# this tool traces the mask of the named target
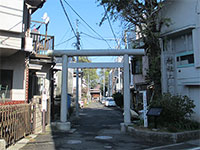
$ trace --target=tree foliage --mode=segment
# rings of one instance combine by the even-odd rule
[[[112,95],[117,106],[120,106],[118,107],[123,108],[124,105],[123,94],[119,93],[116,93]]]
[[[169,94],[165,94],[158,99],[160,100],[154,100],[150,105],[150,107],[158,107],[162,108],[161,116],[158,119],[158,121],[160,125],[168,128],[168,130],[173,131],[173,132],[179,130],[184,129],[189,130],[193,129],[197,129],[199,128],[199,124],[194,122],[189,119],[191,119],[191,115],[195,112],[194,111],[193,109],[195,108],[194,101],[190,99],[186,96],[182,96],[176,95],[178,96],[173,96]]]
[[[83,77],[88,85],[88,83],[90,84],[90,88],[92,88],[96,87],[98,83],[99,77],[97,74],[97,69],[82,69],[83,75]],[[89,62],[87,63],[92,62],[86,57],[79,57],[79,62]],[[89,83],[88,81],[89,79]]]
[[[99,4],[105,7],[106,11],[100,23],[100,26],[107,18],[108,14],[113,20],[120,19],[121,19],[122,22],[126,29],[135,29],[135,30],[144,44],[143,48],[144,48],[149,58],[149,68],[148,72],[147,81],[152,82],[155,84],[155,91],[159,94],[161,91],[161,83],[160,62],[160,55],[161,51],[159,41],[159,35],[161,28],[162,24],[169,25],[167,19],[159,17],[159,12],[161,9],[163,5],[163,0],[96,0],[100,3]]]

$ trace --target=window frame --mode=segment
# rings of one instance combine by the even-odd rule
[[[5,72],[7,72],[7,74],[3,76],[7,76],[5,77],[9,78],[8,75],[10,73],[9,77],[10,75],[9,84],[5,86],[4,89],[5,87],[5,92],[1,92],[0,93],[0,101],[5,100],[11,100],[12,99],[12,95],[13,83],[13,77],[14,71],[12,70],[4,69],[0,69],[0,85],[2,89],[2,85],[5,83],[1,83],[3,82],[1,81],[6,79],[3,79],[2,74]],[[3,94],[2,96],[3,93],[5,94],[5,98],[2,98]],[[8,97],[7,97],[7,94],[8,94],[10,96]],[[3,90],[0,89],[0,91],[4,91]],[[8,89],[6,89],[7,87],[6,86],[8,86],[8,88]],[[7,91],[9,93],[5,93],[7,92],[6,91]]]

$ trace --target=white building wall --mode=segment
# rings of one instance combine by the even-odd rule
[[[8,59],[2,60],[1,59],[0,69],[11,70],[13,70],[13,74],[12,89],[11,93],[12,93],[11,99],[14,100],[25,100],[25,77],[24,79],[25,71],[25,54],[21,53],[17,53],[13,55]]]
[[[0,17],[3,21],[0,25],[0,29],[2,30],[6,30],[16,32],[22,32],[22,22],[23,14],[24,0],[1,0],[0,3]]]
[[[0,0],[0,19],[1,21],[0,26],[0,30],[8,32],[8,33],[5,34],[1,33],[0,38],[0,47],[6,48],[21,49],[21,34],[23,31],[23,14],[24,0]]]
[[[166,0],[165,6],[162,13],[161,12],[162,17],[169,18],[170,18],[171,22],[169,29],[167,26],[163,26],[162,31],[163,32],[168,33],[166,32],[174,31],[178,29],[180,29],[189,26],[194,26],[196,22],[196,18],[195,17],[197,9],[198,3],[199,0]]]
[[[58,71],[54,76],[56,83],[56,90],[55,88],[56,94],[55,92],[56,96],[62,95],[61,94],[61,90],[62,76],[62,71]],[[73,82],[75,82],[73,76],[73,69],[68,69],[68,92],[69,94],[73,94],[73,89],[75,84],[76,85],[77,84]],[[59,66],[61,70],[61,68],[63,67]],[[55,67],[58,69],[58,66]]]
[[[188,86],[189,96],[190,98],[194,100],[195,100],[194,103],[196,106],[194,109],[195,114],[193,116],[195,120],[200,122],[200,88],[195,86],[190,86],[189,88]]]

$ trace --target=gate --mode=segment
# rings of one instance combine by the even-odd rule
[[[124,76],[124,124],[128,125],[131,122],[130,117],[130,92],[129,71],[129,56],[132,55],[144,55],[144,49],[122,49],[124,50],[117,49],[114,49],[110,50],[62,50],[57,50],[53,51],[49,49],[47,53],[49,56],[53,56],[62,57],[62,87],[61,102],[61,106],[60,121],[63,123],[67,122],[68,119],[66,115],[68,111],[66,105],[67,107],[67,103],[68,81],[68,68],[123,68]],[[123,56],[123,63],[70,63],[68,62],[68,58],[74,56]],[[76,101],[76,102],[78,106],[78,102]]]
[[[8,105],[0,106],[0,139],[4,139],[8,145],[14,144],[14,143],[23,137],[31,133],[31,104],[18,104],[16,105]]]

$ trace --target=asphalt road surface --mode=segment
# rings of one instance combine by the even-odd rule
[[[57,132],[47,132],[43,134],[38,135],[35,139],[29,140],[31,141],[19,150],[104,150],[108,149],[113,150],[144,150],[142,149],[150,150],[154,150],[160,149],[164,150],[173,149],[189,149],[193,148],[198,145],[186,143],[175,145],[166,145],[165,143],[149,142],[143,140],[132,135],[125,134],[120,132],[120,125],[123,121],[123,116],[121,111],[114,107],[108,108],[97,102],[92,102],[89,106],[80,110],[80,117],[78,118],[73,117],[70,119],[72,124],[72,128],[77,130],[73,133]]]

